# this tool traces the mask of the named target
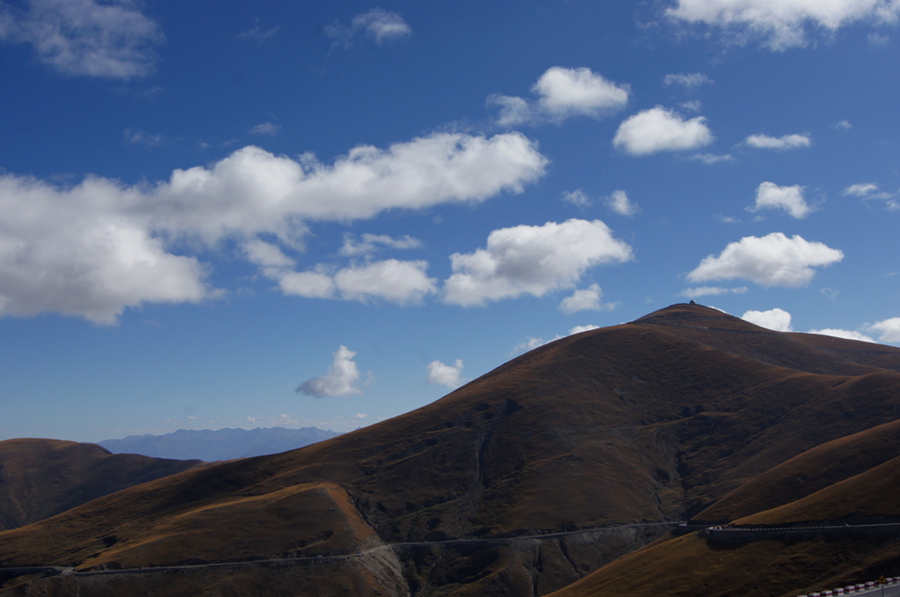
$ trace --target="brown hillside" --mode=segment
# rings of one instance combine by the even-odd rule
[[[824,443],[900,419],[900,374],[891,367],[877,367],[866,357],[845,357],[858,343],[833,339],[826,344],[763,329],[713,309],[678,304],[631,323],[570,336],[519,357],[432,404],[388,421],[293,452],[225,463],[134,487],[33,525],[0,534],[0,566],[43,564],[128,567],[273,556],[350,554],[388,543],[525,536],[537,533],[685,519],[785,461]],[[541,539],[396,548],[394,564],[370,562],[356,577],[361,586],[390,595],[534,595],[560,589],[659,535],[649,529],[600,533]],[[900,365],[900,349],[879,347],[878,363]],[[384,566],[403,569],[402,587]],[[321,567],[337,566],[330,558]]]
[[[45,439],[16,439],[0,441],[0,530],[11,529],[44,519],[97,498],[128,487],[197,467],[202,462],[169,460],[126,454],[114,455],[98,445]]]
[[[900,420],[899,420],[817,446],[767,471],[731,492],[709,508],[695,516],[696,521],[729,522],[790,503],[876,467],[900,455]]]

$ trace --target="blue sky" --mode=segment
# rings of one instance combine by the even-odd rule
[[[776,330],[813,331],[900,345],[898,222],[900,218],[900,57],[898,0],[727,0],[324,3],[144,0],[3,0],[0,8],[0,438],[39,437],[92,441],[187,428],[313,426],[345,432],[417,408],[538,344],[576,331],[626,322],[670,304],[693,299]]]

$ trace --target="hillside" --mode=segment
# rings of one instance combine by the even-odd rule
[[[202,464],[198,461],[165,460],[134,455],[114,455],[98,445],[45,439],[18,439],[0,441],[0,530],[11,529],[44,519],[97,498],[132,486],[194,468]]]
[[[900,349],[765,330],[724,313],[697,305],[675,305],[630,323],[571,336],[524,354],[434,403],[400,417],[291,452],[224,463],[133,487],[42,522],[0,534],[0,566],[54,565],[93,569],[322,555],[315,565],[297,564],[289,569],[296,585],[323,595],[344,595],[347,589],[322,580],[337,574],[359,594],[406,595],[533,595],[575,590],[588,584],[633,577],[621,572],[628,566],[671,573],[710,546],[694,535],[665,540],[639,550],[665,532],[667,527],[627,525],[680,521],[714,511],[719,500],[734,500],[722,513],[786,506],[807,494],[759,495],[782,482],[761,477],[796,457],[809,479],[823,458],[808,452],[834,441],[891,424],[900,417]],[[178,574],[178,589],[199,593],[239,573],[200,568]],[[242,570],[247,581],[277,587],[282,577],[267,569]],[[866,470],[888,463],[883,452],[859,449],[858,468]],[[109,576],[119,592],[151,581],[148,575]],[[163,576],[155,576],[154,595],[178,594]],[[844,469],[818,483],[823,487],[854,474]],[[536,538],[531,535],[601,528],[585,533]],[[64,582],[50,579],[26,585],[37,592],[48,584]],[[616,594],[645,594],[617,582]],[[741,497],[741,486],[761,488]],[[676,594],[671,585],[657,595]],[[741,575],[731,575],[732,591]]]
[[[97,443],[114,454],[128,453],[163,458],[183,460],[195,459],[209,462],[279,453],[303,447],[338,435],[334,432],[311,427],[297,429],[275,428],[201,430],[181,430],[163,435],[143,435],[103,441]]]

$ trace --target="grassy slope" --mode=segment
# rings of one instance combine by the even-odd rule
[[[590,527],[614,523],[678,519],[704,508],[748,481],[818,445],[900,418],[900,374],[877,366],[900,367],[900,350],[883,347],[868,353],[849,341],[816,342],[798,335],[773,333],[711,309],[681,304],[628,324],[572,336],[522,356],[433,404],[403,416],[298,451],[223,464],[136,487],[27,528],[0,534],[0,564],[73,563],[84,567],[113,562],[130,566],[170,563],[192,558],[225,559],[248,555],[350,551],[382,541],[491,535]],[[458,594],[519,594],[535,563],[500,548],[487,555],[450,558],[421,577],[438,576]],[[559,566],[547,570],[542,578],[567,578]],[[423,567],[421,558],[408,565]]]
[[[97,498],[125,488],[196,467],[203,463],[197,461],[182,461],[159,459],[127,454],[114,455],[97,445],[45,439],[17,439],[0,442],[0,530],[14,528],[38,521]]]

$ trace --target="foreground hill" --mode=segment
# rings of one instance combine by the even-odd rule
[[[273,428],[202,430],[181,430],[163,435],[142,435],[98,442],[98,444],[115,454],[129,453],[162,458],[185,460],[195,459],[209,462],[273,454],[296,449],[316,442],[335,437],[338,433],[311,427],[297,429]]]
[[[716,552],[704,538],[693,535],[662,541],[640,550],[667,530],[662,524],[715,512],[716,503],[754,482],[761,488],[719,511],[729,513],[776,509],[815,494],[756,495],[779,483],[759,479],[793,458],[822,461],[804,454],[823,445],[900,419],[900,349],[850,341],[768,331],[711,308],[678,304],[631,323],[570,336],[519,357],[432,404],[402,416],[292,452],[224,463],[133,487],[33,525],[0,534],[0,566],[55,565],[87,570],[311,556],[310,561],[227,568],[202,567],[128,575],[68,576],[35,581],[12,580],[22,595],[53,589],[62,594],[209,594],[226,586],[263,595],[310,593],[325,595],[544,595],[558,590],[586,596],[618,578],[614,594],[689,594],[662,580],[643,593],[647,578],[686,570],[685,563]],[[741,575],[732,574],[720,592],[693,589],[695,594],[740,594]],[[870,459],[860,450],[860,471],[889,463],[878,450]],[[893,515],[874,502],[865,516]],[[854,470],[834,472],[834,479],[847,480]],[[774,584],[759,594],[780,595]]]
[[[12,529],[44,519],[97,498],[132,486],[194,468],[202,464],[198,461],[165,460],[134,455],[114,455],[98,445],[46,439],[17,439],[0,441],[0,530]]]

